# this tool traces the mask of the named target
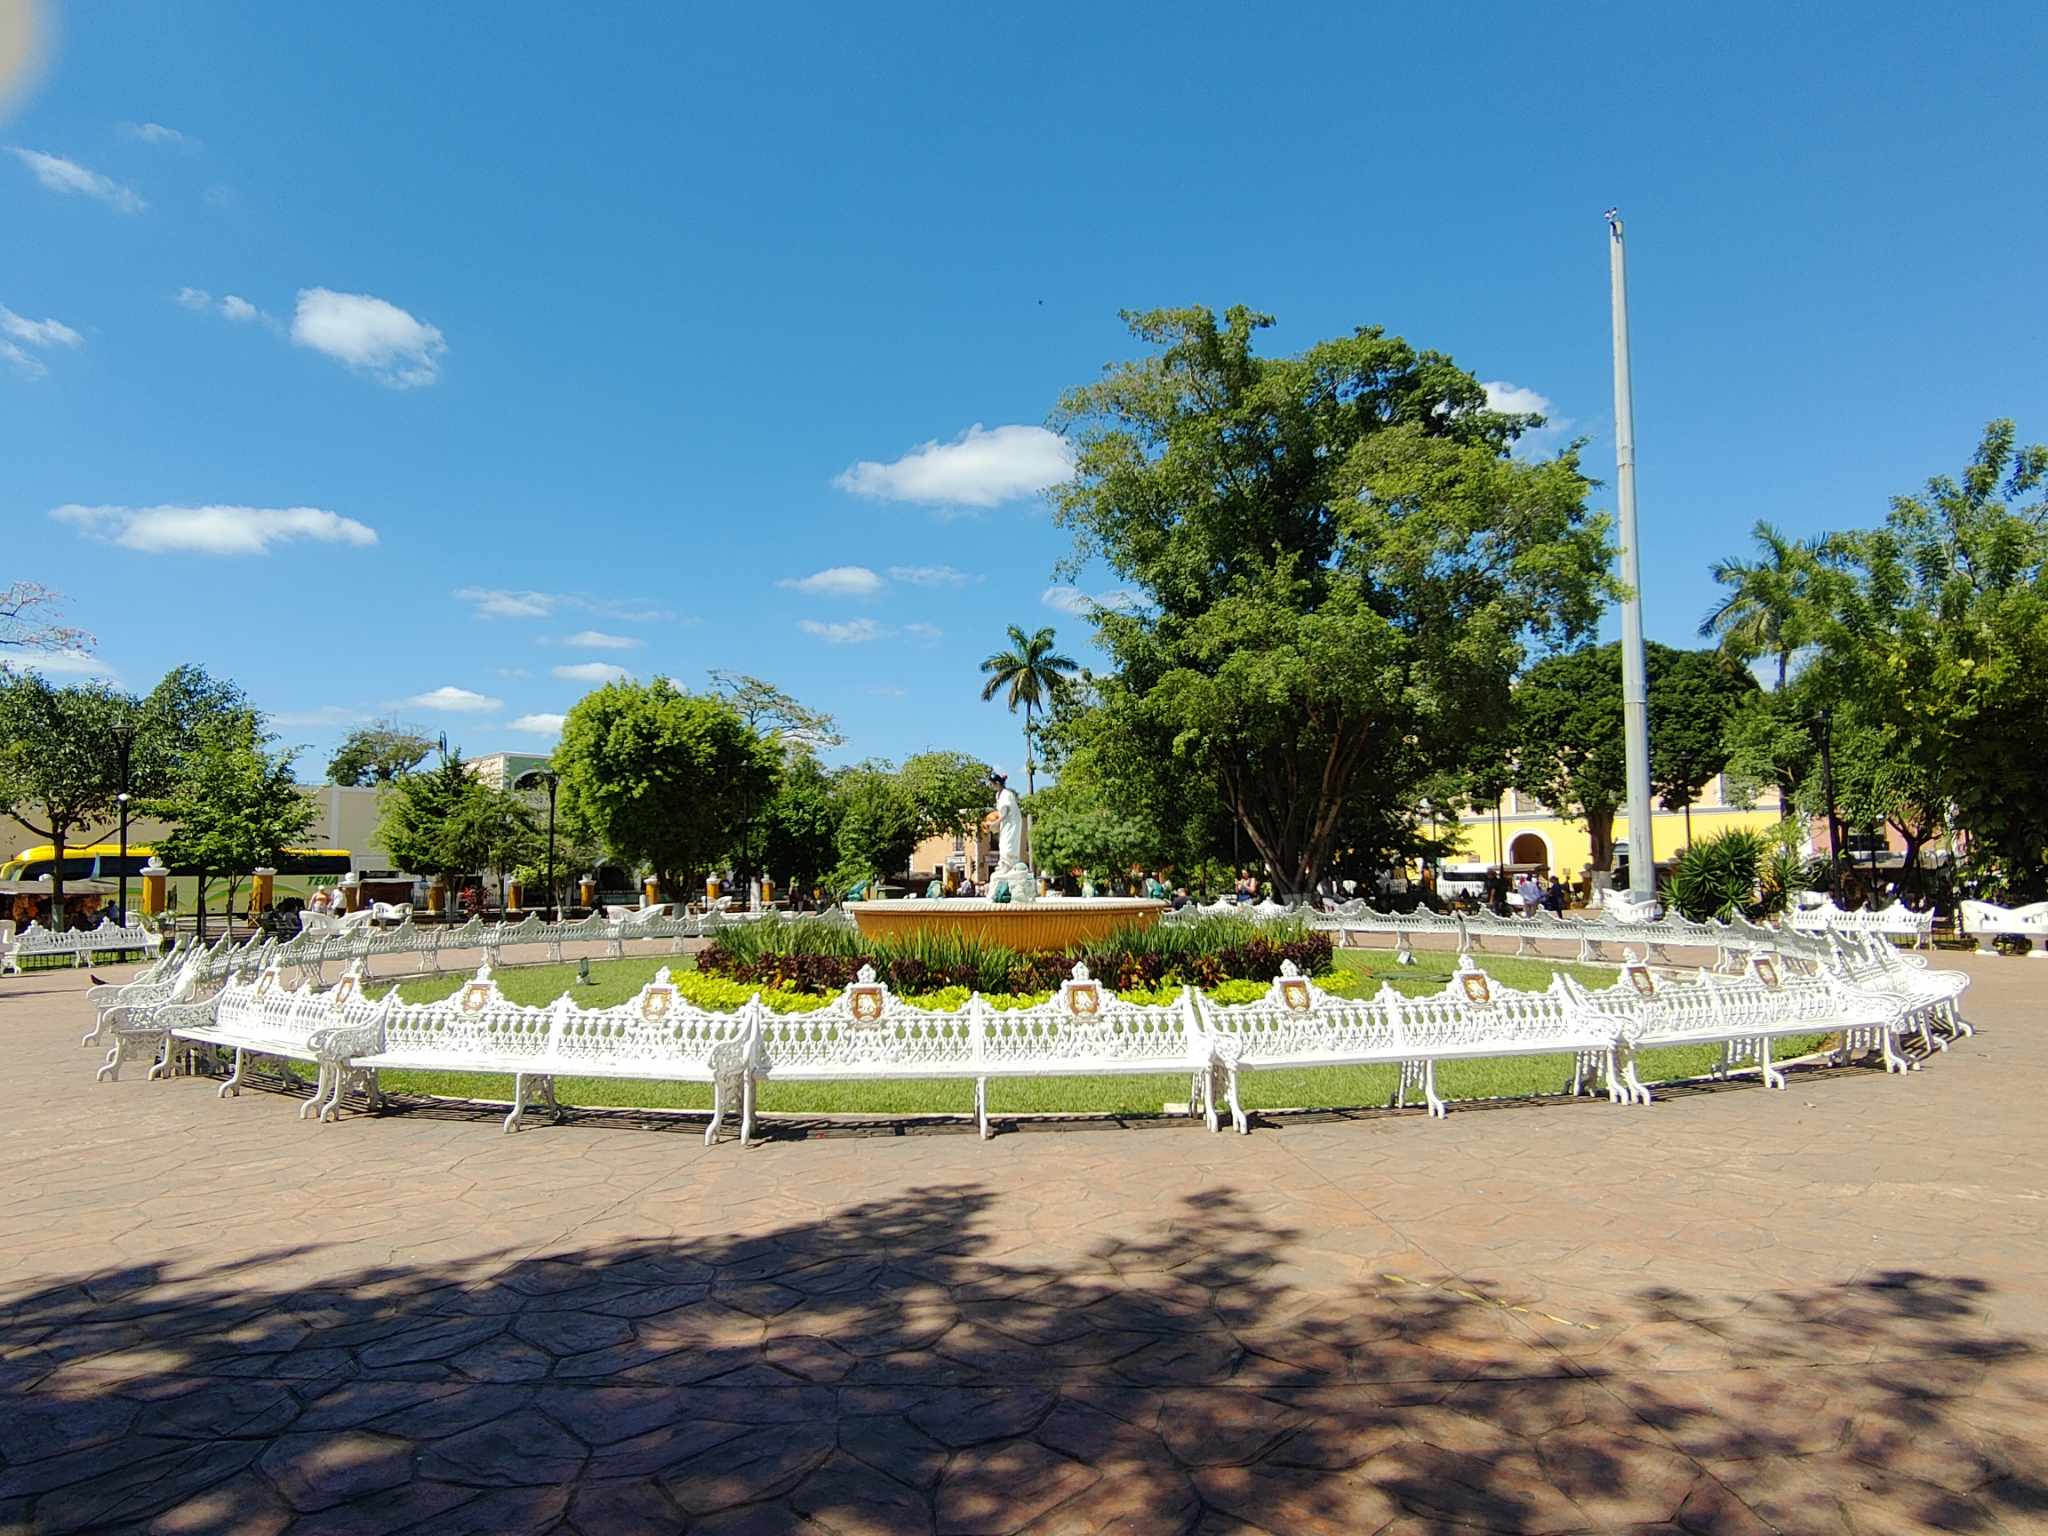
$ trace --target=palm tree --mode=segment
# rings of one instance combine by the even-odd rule
[[[1807,599],[1814,554],[1811,544],[1790,539],[1769,522],[1759,520],[1751,532],[1759,553],[1756,560],[1724,559],[1714,562],[1709,571],[1727,593],[1700,624],[1700,635],[1718,640],[1724,652],[1745,663],[1766,655],[1776,657],[1778,690],[1786,687],[1791,657],[1808,643]]]
[[[1751,532],[1759,557],[1753,560],[1725,559],[1714,561],[1709,570],[1726,594],[1701,622],[1700,635],[1717,640],[1723,653],[1746,665],[1763,655],[1776,658],[1776,692],[1785,691],[1791,658],[1813,640],[1813,584],[1819,551],[1815,543],[1789,539],[1769,521],[1758,520]],[[1782,779],[1779,785],[1780,816],[1792,815],[1791,795]]]
[[[1017,625],[1008,626],[1009,648],[990,655],[980,666],[989,677],[980,695],[985,702],[993,699],[1000,691],[1007,690],[1007,705],[1014,714],[1021,703],[1025,713],[1027,795],[1035,790],[1034,766],[1032,751],[1034,713],[1048,708],[1078,669],[1078,663],[1054,650],[1055,632],[1048,626],[1029,636]]]

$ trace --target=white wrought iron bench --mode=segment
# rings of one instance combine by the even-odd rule
[[[1190,990],[1166,1006],[1121,1000],[1078,964],[1050,1000],[1028,1008],[996,1009],[976,993],[960,1011],[925,1010],[902,1002],[864,965],[853,983],[825,1008],[805,1013],[760,1013],[742,1127],[751,1130],[755,1085],[760,1081],[959,1080],[974,1082],[976,1126],[984,1139],[993,1134],[987,1094],[991,1077],[1176,1074],[1200,1084],[1209,1068],[1208,1043]]]
[[[159,934],[137,915],[118,925],[109,916],[93,927],[52,931],[35,922],[16,933],[0,955],[0,973],[18,974],[45,961],[81,968],[96,958],[145,957],[155,954],[160,944]]]
[[[1565,992],[1561,974],[1544,993],[1529,993],[1501,986],[1464,956],[1443,992],[1427,997],[1405,997],[1386,984],[1373,998],[1357,1000],[1329,996],[1287,961],[1265,999],[1237,1005],[1200,1004],[1211,1038],[1215,1066],[1234,1126],[1242,1133],[1250,1128],[1237,1094],[1241,1074],[1262,1069],[1394,1065],[1400,1070],[1393,1102],[1404,1105],[1410,1090],[1419,1090],[1432,1117],[1444,1117],[1448,1106],[1436,1090],[1435,1069],[1439,1061],[1526,1054],[1569,1053],[1578,1061],[1593,1057],[1608,1073],[1611,1097],[1620,1102],[1614,1070],[1615,1031]]]
[[[517,1129],[527,1109],[536,1102],[559,1115],[556,1079],[563,1076],[711,1083],[715,1100],[705,1142],[713,1141],[727,1112],[741,1102],[759,1000],[732,1014],[706,1011],[683,1001],[665,967],[632,999],[611,1008],[584,1010],[565,995],[546,1008],[520,1006],[505,999],[486,964],[449,999],[427,1004],[402,1004],[393,988],[373,1017],[352,1019],[323,1031],[313,1042],[323,1064],[317,1100],[321,1120],[334,1119],[347,1088],[358,1087],[374,1107],[381,1102],[378,1072],[405,1069],[513,1076],[513,1105],[503,1124],[507,1133]]]
[[[1663,979],[1631,953],[1612,987],[1590,991],[1568,976],[1560,978],[1577,1003],[1616,1032],[1621,1089],[1628,1101],[1641,1104],[1653,1098],[1637,1074],[1637,1057],[1643,1050],[1690,1045],[1720,1045],[1722,1054],[1712,1074],[1723,1078],[1744,1062],[1754,1061],[1765,1085],[1783,1090],[1787,1079],[1771,1058],[1773,1043],[1792,1036],[1839,1033],[1838,1060],[1867,1049],[1877,1052],[1888,1071],[1905,1071],[1914,1065],[1898,1050],[1904,1011],[1897,1000],[1863,992],[1822,966],[1791,974],[1780,956],[1751,954],[1741,977],[1724,977],[1702,967],[1691,982]]]
[[[2014,908],[1977,900],[1965,900],[1960,905],[1959,928],[1962,933],[1980,938],[2003,936],[2027,940],[2029,958],[2048,958],[2048,950],[2041,942],[2048,939],[2048,900]]]
[[[349,1006],[360,1003],[363,978],[360,967],[353,967],[330,988],[284,985],[281,962],[274,959],[250,981],[229,984],[208,1000],[165,1007],[157,1018],[167,1034],[159,1061],[149,1070],[151,1079],[173,1074],[181,1045],[207,1053],[232,1054],[232,1068],[218,1090],[218,1097],[239,1096],[251,1056],[320,1065],[313,1036],[344,1017]],[[316,1108],[317,1093],[299,1109],[302,1120]]]

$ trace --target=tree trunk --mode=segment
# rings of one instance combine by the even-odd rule
[[[1591,845],[1591,862],[1595,873],[1612,871],[1614,853],[1613,830],[1616,807],[1587,809],[1582,818],[1587,828]]]

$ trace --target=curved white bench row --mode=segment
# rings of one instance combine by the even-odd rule
[[[1915,949],[1925,947],[1931,942],[1935,912],[1913,912],[1900,901],[1883,908],[1871,907],[1853,910],[1841,909],[1830,897],[1813,906],[1796,908],[1787,914],[1787,925],[1803,932],[1849,931],[1912,939]]]
[[[360,967],[327,990],[284,985],[280,959],[253,977],[234,977],[212,999],[115,1008],[121,1041],[150,1042],[160,1055],[150,1077],[167,1073],[180,1044],[233,1052],[234,1066],[220,1093],[238,1092],[248,1056],[266,1055],[316,1063],[319,1086],[301,1113],[333,1119],[351,1088],[379,1105],[379,1072],[402,1069],[512,1075],[511,1131],[534,1102],[558,1112],[556,1080],[565,1076],[708,1082],[715,1090],[707,1143],[736,1109],[743,1141],[752,1139],[757,1086],[764,1081],[972,1080],[980,1133],[989,1135],[988,1081],[1007,1076],[1187,1075],[1191,1107],[1215,1130],[1225,1107],[1238,1130],[1248,1129],[1237,1086],[1246,1071],[1387,1064],[1400,1068],[1395,1103],[1417,1090],[1434,1117],[1447,1111],[1434,1080],[1437,1062],[1555,1052],[1573,1057],[1572,1092],[1601,1079],[1614,1103],[1649,1101],[1635,1068],[1637,1051],[1670,1045],[1721,1044],[1721,1072],[1753,1059],[1769,1086],[1785,1086],[1770,1046],[1790,1034],[1840,1033],[1843,1055],[1873,1051],[1891,1072],[1910,1069],[1901,1036],[1916,1030],[1930,1047],[1963,1028],[1954,1006],[1967,977],[1889,962],[1867,945],[1840,945],[1828,962],[1752,953],[1738,977],[1701,969],[1690,982],[1661,978],[1631,951],[1614,986],[1592,991],[1561,975],[1542,993],[1505,988],[1466,957],[1442,992],[1417,999],[1384,987],[1370,999],[1333,998],[1287,964],[1260,1001],[1219,1006],[1191,987],[1161,1006],[1121,1000],[1078,965],[1053,998],[1029,1008],[999,1009],[977,994],[958,1010],[924,1010],[901,1001],[867,969],[832,1003],[811,1013],[773,1013],[756,996],[735,1013],[713,1013],[684,1001],[665,968],[631,1000],[610,1008],[584,1009],[566,995],[544,1009],[507,1002],[486,964],[450,998],[426,1005],[363,998]]]
[[[125,923],[117,923],[109,916],[93,927],[52,931],[35,922],[8,939],[0,949],[0,973],[20,973],[32,962],[44,959],[67,960],[75,967],[83,967],[96,957],[154,953],[160,944],[157,933],[136,914]]]
[[[550,922],[534,911],[518,922],[489,923],[476,916],[459,925],[415,924],[409,908],[392,907],[343,916],[302,915],[302,931],[284,940],[258,934],[238,944],[224,937],[205,951],[204,979],[217,981],[277,962],[293,968],[302,979],[323,984],[328,963],[348,965],[390,955],[418,962],[418,969],[439,973],[446,955],[461,952],[480,953],[493,963],[504,964],[509,951],[522,947],[544,949],[547,961],[561,963],[567,944],[602,943],[611,957],[620,957],[628,942],[666,942],[679,954],[685,939],[708,937],[733,924],[770,920],[806,924],[852,924],[842,910],[791,918],[745,913],[678,914],[665,903],[612,915],[595,913],[577,921]]]

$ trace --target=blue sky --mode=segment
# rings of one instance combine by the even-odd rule
[[[317,770],[351,720],[397,713],[479,752],[532,748],[605,666],[702,684],[711,666],[758,673],[841,718],[851,757],[957,746],[1017,767],[1016,723],[977,699],[977,664],[1011,623],[1051,623],[1086,656],[1088,626],[1047,595],[1067,543],[1028,490],[1058,467],[1040,427],[1060,391],[1129,352],[1119,308],[1244,302],[1277,314],[1276,349],[1375,322],[1545,402],[1603,480],[1613,471],[1604,207],[1628,217],[1648,632],[1684,644],[1710,597],[1707,561],[1742,549],[1758,516],[1802,533],[1878,520],[1889,496],[1961,463],[1990,416],[2048,437],[2042,365],[2048,14],[2038,6],[1687,7],[1045,7],[991,14],[949,7],[286,6],[44,7],[42,61],[0,105],[0,580],[43,580],[100,642],[94,665],[139,688],[182,659],[240,679]]]

